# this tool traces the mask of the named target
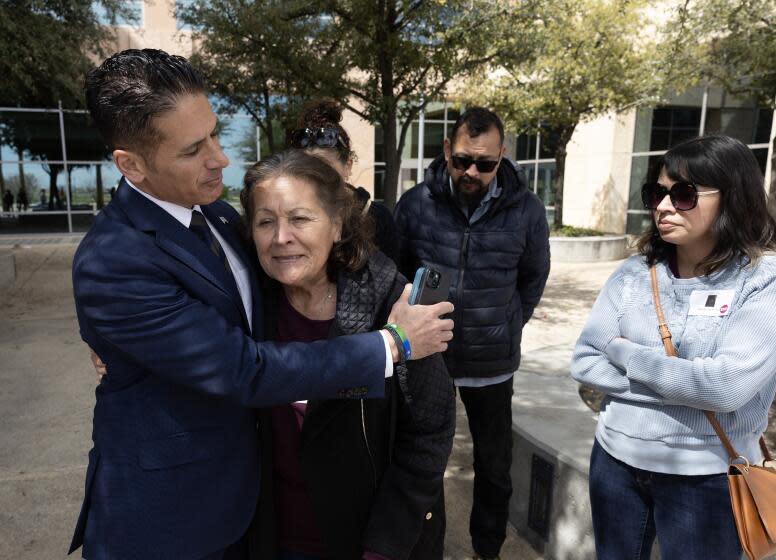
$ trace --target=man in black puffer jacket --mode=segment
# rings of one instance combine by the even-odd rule
[[[513,392],[513,374],[519,367],[521,332],[541,297],[550,269],[549,234],[544,205],[528,187],[523,169],[505,158],[503,125],[496,114],[486,109],[474,107],[464,112],[455,123],[450,138],[444,140],[444,154],[437,157],[426,172],[425,181],[404,194],[396,207],[395,217],[400,235],[401,271],[411,280],[418,265],[431,266],[452,275],[450,300],[455,306],[454,338],[445,354],[445,360],[465,406],[474,445],[474,498],[470,521],[470,531],[476,558],[497,558],[505,537],[509,501],[512,491],[510,472],[512,458],[511,399]]]

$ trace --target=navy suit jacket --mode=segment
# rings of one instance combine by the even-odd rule
[[[84,501],[70,551],[83,544],[83,556],[88,559],[196,559],[228,546],[244,534],[254,514],[259,488],[259,462],[254,408],[307,399],[384,396],[385,346],[379,333],[348,336],[321,343],[280,345],[258,342],[262,337],[262,300],[252,259],[238,234],[239,214],[225,202],[217,201],[201,210],[250,270],[253,298],[253,336],[249,334],[246,315],[233,278],[199,238],[153,202],[122,182],[111,204],[102,211],[74,254],[73,283],[81,337],[107,363],[109,372],[97,387],[93,429],[93,448],[89,454]]]

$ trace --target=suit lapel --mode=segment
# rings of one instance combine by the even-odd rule
[[[219,260],[196,235],[152,201],[138,193],[122,180],[116,192],[116,200],[121,208],[138,230],[155,233],[156,243],[159,248],[197,273],[222,292],[237,305],[244,317],[244,312],[241,300],[234,281],[221,264]]]
[[[261,304],[262,300],[255,268],[253,261],[255,260],[249,252],[252,247],[246,247],[246,242],[240,234],[241,224],[229,219],[218,210],[216,202],[210,205],[201,207],[203,213],[224,240],[235,253],[245,268],[250,283],[253,323],[250,330],[256,340],[261,340],[262,329],[257,331],[257,325],[261,324],[262,309]],[[243,313],[244,320],[247,327],[247,316]]]

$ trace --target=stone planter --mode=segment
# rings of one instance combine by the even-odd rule
[[[568,263],[579,262],[592,262],[618,260],[627,257],[627,235],[605,235],[603,236],[575,237],[550,237],[551,259],[555,262],[564,262]]]

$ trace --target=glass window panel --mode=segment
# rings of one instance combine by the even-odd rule
[[[649,171],[656,163],[661,156],[634,156],[632,159],[628,206],[628,210],[643,210],[644,208],[641,199],[641,187],[647,180]]]
[[[761,148],[752,150],[759,164],[762,173],[765,174],[766,167],[768,158],[768,148]],[[772,174],[774,171],[772,169]]]
[[[71,207],[73,211],[96,211],[110,203],[121,178],[121,174],[112,162],[107,162],[102,164],[76,165],[71,167]]]
[[[632,235],[639,235],[646,231],[650,225],[651,217],[649,213],[638,213],[630,212],[627,214],[626,227],[626,233]]]
[[[424,110],[426,120],[445,120],[445,107],[444,103],[438,102],[432,102],[427,105],[425,111]]]
[[[239,208],[239,195],[242,188],[242,184],[243,178],[249,166],[247,165],[231,164],[223,170],[223,180],[224,188],[221,197]]]
[[[692,128],[699,129],[701,117],[701,108],[685,107],[675,107],[672,112],[672,120],[671,127],[688,128]]]
[[[384,136],[382,127],[376,124],[374,128],[375,136],[375,152],[374,156],[375,162],[385,162],[385,155]]]
[[[58,113],[21,112],[17,111],[1,111],[0,116],[0,127],[6,146],[3,151],[3,159],[19,160],[17,153],[19,149],[23,150],[22,159],[27,160],[37,159],[54,160],[62,160],[62,154]]]
[[[633,150],[635,152],[642,152],[650,150],[650,143],[651,129],[655,121],[655,109],[647,107],[641,107],[637,110],[636,117]]]
[[[447,110],[447,120],[453,122],[453,123],[457,120],[461,113],[461,107],[456,105],[448,105]]]
[[[425,123],[424,128],[424,158],[427,159],[434,158],[443,152],[444,128],[444,124],[440,123]]]
[[[754,143],[769,143],[774,113],[773,109],[767,108],[758,108],[758,113],[756,121],[756,127],[754,137]]]
[[[554,206],[554,187],[553,183],[557,175],[555,162],[549,162],[541,163],[536,166],[530,163],[524,165],[528,181],[529,187],[533,190],[536,185],[537,194],[545,206]],[[538,166],[538,182],[535,184],[536,172]]]
[[[39,163],[24,163],[20,166],[16,164],[2,164],[2,175],[6,191],[11,193],[14,198],[13,204],[9,212],[3,212],[0,222],[4,233],[35,233],[68,232],[67,217],[65,213],[64,190],[66,183],[63,172],[56,174],[55,188],[58,194],[61,188],[62,200],[62,208],[59,214],[50,214],[50,209],[57,211],[56,205],[49,206],[50,198],[49,194],[50,180],[49,174],[44,170],[49,167]],[[24,195],[20,198],[19,194],[23,187]],[[41,200],[41,192],[45,193],[45,199]]]
[[[219,141],[224,152],[233,164],[241,162],[254,163],[257,159],[256,126],[253,120],[249,117],[237,116],[231,118],[223,117],[220,121]],[[262,146],[262,153],[268,154],[264,150]]]
[[[98,161],[110,159],[111,152],[107,145],[103,142],[96,130],[90,123],[88,115],[84,113],[64,113],[63,117],[68,161]]]
[[[558,131],[543,127],[540,139],[540,151],[539,155],[540,159],[550,158],[554,157],[559,144],[560,137]]]
[[[669,128],[671,125],[671,109],[667,107],[659,107],[652,110],[652,127],[660,127]]]
[[[400,186],[400,192],[403,193],[413,187],[417,184],[417,168],[402,168],[400,171],[400,178],[399,182]]]
[[[536,135],[521,134],[517,136],[516,143],[516,147],[515,160],[533,160],[536,155]]]
[[[410,130],[408,132],[402,152],[402,159],[406,159],[417,158],[418,152],[418,135],[419,129],[418,122],[414,121],[410,126]]]

